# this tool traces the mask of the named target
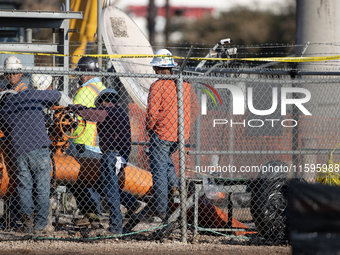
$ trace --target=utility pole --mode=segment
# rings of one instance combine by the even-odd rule
[[[340,1],[336,0],[329,0],[325,1],[315,0],[296,0],[296,45],[295,56],[311,57],[330,56],[338,53],[338,47],[336,42],[340,42]],[[322,119],[327,119],[334,118],[334,112],[338,105],[338,96],[340,93],[340,87],[336,83],[323,84],[321,89],[320,84],[312,83],[304,83],[298,82],[305,78],[295,75],[293,85],[306,88],[310,91],[312,98],[305,106],[312,113],[312,117],[304,120],[304,125],[299,127],[293,136],[295,136],[295,147],[316,149],[321,144],[326,143],[321,138],[324,134],[322,129],[316,129],[314,124],[321,124]],[[316,155],[306,155],[301,157],[300,165],[304,166],[316,163]],[[313,70],[325,70],[325,63],[314,62],[312,65]],[[303,176],[307,181],[315,179],[315,173],[309,172],[302,172]],[[298,70],[309,69],[311,63],[299,63],[296,67]],[[299,119],[299,125],[302,120],[299,116],[300,112],[298,111],[292,116]],[[333,68],[338,68],[340,64],[332,63]],[[301,138],[301,142],[299,142],[299,134],[302,134]],[[334,145],[329,144],[330,147]]]
[[[152,45],[155,41],[156,34],[155,27],[155,20],[157,16],[157,8],[154,0],[149,0],[148,16],[147,18],[148,22],[149,40],[151,44]]]
[[[165,9],[165,16],[166,20],[165,29],[165,41],[167,45],[169,41],[169,34],[170,30],[169,32],[170,20],[170,16],[169,12],[170,12],[169,0],[166,0]]]
[[[319,56],[332,54],[333,53],[337,53],[338,46],[332,45],[325,45],[324,43],[339,42],[340,40],[340,2],[337,0],[329,0],[325,1],[315,0],[296,0],[296,45],[311,43],[323,43],[319,45],[309,45],[305,53],[305,56],[315,56],[316,53]],[[298,47],[295,52],[298,57],[303,51],[304,47]]]

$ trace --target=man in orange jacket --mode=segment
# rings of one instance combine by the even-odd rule
[[[178,114],[177,95],[176,80],[170,79],[165,79],[161,78],[153,83],[150,88],[148,98],[148,103],[146,113],[146,128],[150,136],[149,159],[150,170],[152,174],[154,195],[153,197],[155,215],[165,220],[169,216],[168,207],[168,194],[175,196],[179,196],[178,185],[178,180],[174,165],[171,156],[178,148]],[[189,83],[183,81],[184,105],[184,113],[185,139],[188,140],[190,131],[191,124],[194,120],[193,113],[198,111],[199,107],[196,95]],[[157,74],[168,75],[172,74],[172,68],[177,65],[173,60],[171,52],[166,49],[160,49],[154,55],[168,55],[169,57],[154,57],[151,64]]]

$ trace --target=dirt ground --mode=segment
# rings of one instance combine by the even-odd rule
[[[48,255],[73,254],[79,254],[83,255],[88,254],[94,255],[115,254],[129,255],[134,254],[147,254],[151,255],[158,254],[182,254],[180,255],[199,254],[216,255],[217,253],[230,254],[243,254],[266,255],[270,255],[274,254],[285,255],[291,254],[291,246],[253,246],[231,245],[225,245],[221,244],[217,245],[204,243],[198,244],[186,244],[176,241],[167,243],[161,242],[137,242],[114,240],[109,240],[92,243],[66,242],[54,241],[4,241],[0,242],[0,246],[1,254],[33,254],[40,255],[44,254]]]
[[[92,255],[117,254],[127,255],[138,254],[147,254],[151,255],[160,254],[200,254],[215,255],[219,253],[228,254],[244,254],[267,255],[276,254],[287,255],[292,253],[290,245],[273,245],[263,242],[258,238],[253,239],[251,234],[244,236],[218,235],[200,231],[198,235],[194,238],[192,230],[188,229],[188,244],[181,243],[181,230],[178,228],[168,236],[159,240],[150,240],[151,232],[146,232],[118,238],[105,238],[101,239],[91,238],[83,238],[80,230],[74,231],[74,227],[70,228],[64,227],[50,235],[44,236],[28,236],[25,234],[19,234],[15,232],[10,232],[0,231],[0,254],[30,254],[43,255],[78,254],[83,255],[87,254]],[[248,223],[251,218],[250,213],[248,209],[237,209],[234,215],[238,219]],[[160,223],[141,223],[134,230],[139,231],[158,226]],[[59,219],[62,225],[64,219]],[[64,224],[68,222],[66,218]]]
[[[188,230],[188,235],[187,244],[181,242],[181,229],[176,229],[168,236],[159,240],[151,239],[153,232],[145,232],[117,238],[100,238],[94,237],[84,238],[79,232],[67,231],[56,231],[51,235],[34,235],[20,234],[13,232],[0,232],[0,254],[33,254],[40,255],[44,254],[51,255],[70,254],[93,255],[116,254],[128,255],[135,254],[147,254],[151,255],[160,254],[200,254],[215,255],[219,253],[228,254],[244,254],[267,255],[277,254],[284,255],[291,254],[291,248],[288,244],[280,245],[273,245],[255,235],[251,234],[245,236],[223,235],[219,235],[201,231],[194,237],[192,230]],[[157,223],[140,224],[140,230],[156,226]]]
[[[181,242],[181,229],[177,229],[168,236],[159,240],[150,239],[152,232],[146,232],[118,238],[81,238],[79,234],[71,235],[70,232],[62,231],[55,232],[53,235],[29,236],[26,234],[19,235],[15,233],[10,233],[0,232],[0,254],[18,254],[53,255],[68,254],[93,255],[116,254],[128,255],[135,254],[147,254],[151,255],[162,254],[179,254],[183,255],[196,254],[205,254],[209,255],[224,254],[243,254],[270,255],[274,254],[285,255],[291,254],[291,248],[288,244],[282,245],[274,245],[264,242],[257,238],[249,238],[253,235],[244,236],[218,235],[199,231],[197,236],[193,237],[193,232],[188,231],[188,235],[187,244]],[[142,224],[140,228],[146,228]],[[12,238],[21,238],[21,240],[17,239]]]

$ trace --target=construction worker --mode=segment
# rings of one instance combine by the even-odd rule
[[[51,171],[51,164],[49,148],[51,141],[48,136],[45,128],[43,112],[44,107],[56,105],[61,105],[65,106],[70,104],[71,99],[61,92],[57,91],[39,91],[27,89],[19,93],[13,90],[5,91],[0,93],[0,129],[4,133],[5,137],[1,139],[0,144],[4,157],[5,162],[11,176],[16,179],[16,195],[19,201],[19,214],[24,228],[21,230],[26,233],[31,233],[42,234],[53,231],[53,226],[48,225],[50,185]]]
[[[98,122],[97,124],[100,148],[103,153],[101,160],[101,172],[96,184],[96,191],[104,196],[104,201],[108,204],[110,217],[109,218],[109,227],[108,231],[100,231],[99,235],[109,235],[122,234],[122,215],[120,209],[120,199],[125,192],[119,189],[118,180],[118,173],[126,165],[131,149],[131,129],[129,117],[121,107],[117,104],[116,91],[112,89],[104,89],[98,96],[95,102],[96,108],[89,108],[79,105],[70,106],[70,108],[74,110],[86,120]],[[132,197],[129,203],[133,206],[136,202],[136,199]],[[135,199],[134,203],[132,203],[132,199]]]
[[[12,71],[17,70],[21,70],[23,66],[21,62],[17,57],[13,56],[10,56],[5,59],[4,63],[4,67],[5,71],[4,75],[8,82],[8,84],[3,88],[0,91],[13,90],[17,92],[20,92],[29,88],[27,86],[21,79],[23,74],[21,73],[16,73]],[[15,227],[16,225],[17,220],[19,220],[18,211],[19,206],[17,194],[13,193],[10,199],[11,219],[14,219],[11,223],[11,225]],[[3,138],[4,136],[3,132],[0,129],[0,138]]]
[[[91,163],[91,157],[97,160],[102,157],[102,153],[99,147],[99,138],[97,134],[96,122],[87,121],[86,129],[83,135],[73,140],[66,152],[66,154],[73,156],[81,161],[81,158],[86,158],[86,164],[96,165],[96,163]],[[78,187],[71,190],[75,197],[81,213],[86,216],[85,218],[74,222],[78,225],[86,224],[91,220],[96,220],[103,217],[100,205],[100,195],[94,188],[90,187],[80,188]],[[95,99],[106,88],[102,83],[99,77],[84,75],[79,75],[81,86],[73,100],[74,104],[79,104],[88,107],[95,107]],[[98,72],[102,70],[98,68],[98,63],[94,57],[82,57],[78,62],[76,71]],[[140,203],[129,194],[124,192],[120,194],[123,205],[129,208],[128,214],[130,215],[140,207]],[[79,117],[79,128],[74,133],[75,136],[83,130],[82,122],[84,122]]]
[[[8,84],[2,91],[11,89],[17,91],[15,92],[20,92],[26,89],[28,89],[27,85],[21,80],[23,74],[21,73],[11,72],[14,70],[21,70],[22,66],[21,62],[17,57],[13,56],[9,56],[9,57],[5,59],[4,64],[5,73],[4,74],[9,83]]]
[[[97,158],[101,158],[101,152],[98,144],[98,140],[96,126],[96,122],[87,122],[85,133],[81,136],[73,140],[73,146],[71,145],[67,153],[74,156]],[[106,88],[101,81],[100,78],[92,75],[91,76],[83,74],[79,76],[79,82],[81,87],[78,91],[73,100],[74,104],[80,104],[87,107],[95,107],[94,102],[99,93]],[[74,71],[91,72],[98,72],[102,70],[98,67],[98,63],[96,59],[92,57],[82,57],[78,62],[77,67]],[[83,122],[79,116],[79,125],[78,129],[74,133],[75,136],[81,132],[84,129]]]
[[[99,146],[99,139],[97,135],[97,128],[95,122],[88,121],[86,125],[86,129],[83,135],[73,140],[66,151],[67,154],[79,159],[86,158],[90,161],[88,164],[95,165],[91,159],[100,159],[102,155]],[[76,94],[73,100],[74,104],[79,104],[88,107],[95,107],[95,99],[102,90],[106,89],[99,77],[91,75],[82,74],[78,76],[81,87]],[[87,187],[83,189],[78,188],[73,190],[71,190],[75,197],[81,213],[84,214],[93,213],[98,217],[102,217],[100,206],[100,196],[91,188]],[[90,72],[100,72],[101,70],[96,59],[92,57],[81,57],[78,62],[75,71]],[[80,117],[78,117],[78,127],[73,134],[76,136],[81,133],[84,127],[84,123]]]
[[[149,91],[146,113],[146,129],[150,137],[149,156],[149,163],[153,181],[153,192],[154,190],[153,201],[154,209],[152,210],[153,214],[164,220],[168,218],[169,209],[168,204],[168,196],[179,196],[178,185],[178,180],[174,165],[171,156],[178,148],[178,116],[177,95],[176,80],[161,78],[151,84]],[[191,115],[191,102],[197,113],[199,108],[197,98],[190,84],[183,81],[184,105],[185,140],[189,139],[190,126],[193,119]],[[161,49],[155,52],[155,55],[167,55],[167,57],[154,57],[150,64],[152,65],[156,74],[171,75],[173,67],[177,65],[172,57],[172,53],[166,49]]]
[[[53,79],[51,75],[43,74],[32,74],[30,80],[30,85],[31,89],[38,90],[52,90],[52,81]],[[54,130],[54,122],[53,118],[54,112],[51,108],[46,107],[43,111],[44,113],[44,117],[47,133],[48,131],[49,136],[51,135]],[[72,104],[73,102],[74,101],[70,100],[69,104]]]

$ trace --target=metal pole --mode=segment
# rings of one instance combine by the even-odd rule
[[[56,34],[55,36],[56,30],[57,29],[53,28],[52,37],[52,43],[55,44],[56,40]],[[52,57],[52,66],[55,67],[56,63],[56,59],[54,54]]]
[[[155,38],[156,34],[155,27],[155,19],[157,15],[157,7],[155,4],[155,0],[149,0],[148,14],[147,19],[148,23],[147,27],[148,25],[149,36],[149,40],[152,46],[155,42]]]
[[[63,22],[64,26],[63,27],[63,43],[64,45],[63,50],[63,54],[67,55],[64,57],[63,58],[63,66],[65,71],[68,72],[69,70],[69,56],[68,58],[69,52],[69,33],[68,35],[69,27],[69,20],[67,19],[66,18]],[[66,95],[68,95],[69,89],[69,77],[68,75],[64,75],[64,84],[63,90]],[[65,5],[67,13],[68,12],[70,11],[70,0],[65,0]]]
[[[179,155],[179,164],[180,180],[181,202],[181,228],[182,236],[181,240],[183,243],[187,243],[187,211],[186,207],[187,201],[186,180],[185,161],[185,154],[184,145],[185,141],[184,132],[184,106],[183,79],[180,73],[177,83],[178,107],[178,129]]]
[[[165,31],[165,39],[166,45],[168,45],[169,39],[169,29],[170,21],[169,8],[170,10],[169,5],[169,0],[166,0],[165,8],[166,16],[165,14],[166,18]]]
[[[200,151],[201,149],[201,141],[200,137],[201,137],[200,131],[201,127],[201,114],[198,114],[196,121],[195,130],[195,151]],[[195,158],[195,164],[196,166],[200,166],[201,164],[201,160],[200,162],[201,157],[200,155],[196,155]],[[198,99],[201,99],[201,90],[196,88],[196,94]],[[195,173],[195,177],[197,177],[196,175]]]
[[[97,49],[97,53],[98,55],[102,55],[102,34],[100,26],[100,18],[102,10],[102,0],[97,0],[97,43],[98,41]],[[99,69],[100,68],[102,68],[102,58],[98,58]]]
[[[295,151],[299,149],[299,137],[300,127],[301,126],[297,125],[292,129],[292,150]],[[297,122],[295,123],[300,123],[299,120],[299,110],[295,104],[294,103],[292,110],[292,118]],[[299,159],[299,155],[297,154],[293,154],[292,157],[292,162],[294,166],[298,167],[300,164]],[[295,99],[299,98],[299,97],[298,93],[293,93],[293,98]],[[292,87],[299,87],[299,86],[296,82],[294,83],[293,81]],[[294,172],[295,176],[293,177],[296,178],[299,174],[298,172]],[[297,77],[295,76],[297,75],[293,74],[291,76],[293,80]]]
[[[340,20],[340,8],[339,1],[335,0],[322,1],[316,0],[296,0],[296,37],[295,44],[300,45],[309,44],[307,42],[318,43],[318,46],[311,44],[306,50],[301,46],[295,48],[295,56],[299,56],[301,51],[305,51],[304,56],[310,57],[319,56],[327,56],[337,54],[338,48],[331,42],[339,42],[340,38],[339,28]],[[338,106],[338,96],[340,92],[340,87],[336,84],[331,83],[327,84],[327,88],[321,89],[319,84],[315,83],[305,83],[295,84],[307,89],[312,95],[316,95],[317,99],[315,99],[311,102],[306,103],[305,106],[311,108],[312,117],[305,120],[303,125],[296,132],[303,134],[298,137],[300,142],[299,147],[314,148],[319,144],[323,142],[324,130],[317,128],[314,124],[317,120],[334,118],[333,112]],[[310,181],[315,179],[315,173],[307,169],[303,169],[303,166],[317,162],[317,158],[312,156],[303,156],[298,160],[302,167],[301,175],[305,180]],[[305,69],[325,70],[326,68],[323,62],[315,62],[311,68],[309,63],[299,63],[297,68],[301,70]],[[301,80],[308,81],[309,77],[301,77]],[[298,110],[295,114],[301,114]]]
[[[284,150],[280,151],[280,150],[276,151],[272,150],[260,150],[256,151],[252,150],[248,150],[240,151],[236,150],[222,151],[186,151],[187,154],[192,155],[312,155],[321,154],[325,155],[330,153],[333,149],[334,148],[326,149],[319,149],[315,148],[317,149],[308,149],[288,150],[290,151]],[[340,154],[340,150],[337,150],[332,153],[335,154]]]
[[[10,231],[10,229],[11,217],[10,219],[11,213],[10,208],[11,198],[5,198],[4,201],[4,207],[5,229],[6,231]]]
[[[198,223],[198,214],[199,198],[199,194],[198,189],[196,184],[194,184],[194,192],[195,190],[194,197],[194,234],[193,234],[195,238],[198,234],[198,227],[197,229]]]
[[[187,243],[187,198],[186,181],[185,158],[185,146],[184,123],[184,104],[183,81],[182,72],[186,65],[188,60],[191,55],[193,50],[192,44],[188,53],[179,70],[179,77],[177,81],[177,85],[178,107],[178,131],[179,153],[179,162],[180,180],[181,206],[181,227],[182,237],[181,239],[183,243]]]
[[[32,43],[32,29],[30,28],[28,28],[25,30],[26,34],[26,42],[28,43]]]

